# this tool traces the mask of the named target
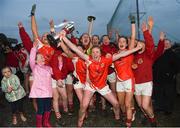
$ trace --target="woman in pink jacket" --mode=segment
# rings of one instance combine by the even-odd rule
[[[42,122],[44,127],[51,127],[49,120],[51,108],[52,90],[52,79],[51,74],[52,76],[52,71],[51,67],[45,65],[45,60],[43,55],[38,53],[39,54],[35,54],[37,53],[38,42],[35,42],[33,48],[31,49],[30,56],[30,66],[32,71],[33,79],[33,84],[30,93],[29,97],[32,98],[36,98],[38,110],[36,114],[36,127],[42,127]]]

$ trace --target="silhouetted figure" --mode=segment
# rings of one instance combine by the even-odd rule
[[[172,47],[168,49],[164,52],[164,53],[154,64],[154,90],[155,108],[158,110],[164,111],[166,115],[168,115],[172,113],[173,111],[174,102],[176,94],[175,77],[178,72],[178,68],[180,64],[176,54],[175,49],[176,48]]]

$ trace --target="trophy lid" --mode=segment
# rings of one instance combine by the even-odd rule
[[[54,25],[54,28],[58,28],[66,26],[68,24],[74,24],[74,22],[72,21],[67,21],[62,23],[61,23],[57,25]]]

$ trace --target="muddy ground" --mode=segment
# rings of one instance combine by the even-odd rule
[[[10,106],[6,100],[5,100],[2,95],[0,98],[3,105],[0,105],[0,126],[3,127],[31,127],[35,126],[35,112],[32,107],[32,103],[30,99],[26,98],[24,104],[25,114],[28,119],[26,122],[22,122],[19,117],[18,120],[18,124],[14,126],[11,122],[11,113]],[[110,105],[107,105],[106,113],[102,113],[99,106],[100,106],[98,102],[97,105],[96,103],[97,107],[95,112],[89,113],[89,115],[87,119],[85,121],[83,126],[86,127],[117,127],[124,126],[124,124],[122,120],[120,121],[115,121],[113,117],[113,113],[111,109],[110,110]],[[180,126],[180,96],[177,96],[175,101],[176,103],[175,104],[173,113],[170,115],[166,115],[162,112],[161,111],[157,111],[155,112],[156,114],[158,125],[160,127],[176,127]],[[64,126],[69,127],[76,127],[78,114],[79,105],[76,96],[74,101],[75,103],[75,110],[72,116],[68,116],[67,114],[62,114],[64,121],[65,119],[66,125]],[[132,126],[137,127],[147,127],[151,125],[147,123],[142,123],[142,119],[144,118],[141,113],[139,109],[137,109],[136,118],[132,125]],[[51,118],[51,122],[52,126],[57,126],[56,123],[54,113],[52,110]]]

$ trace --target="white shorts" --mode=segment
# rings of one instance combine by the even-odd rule
[[[134,83],[132,79],[127,79],[129,80],[121,81],[117,81],[116,86],[116,91],[119,92],[133,92],[134,90],[134,86],[133,88],[134,84]]]
[[[65,80],[65,84],[72,85],[73,81],[72,75],[70,74],[68,74]]]
[[[108,85],[107,84],[104,88],[100,89],[91,87],[91,85],[87,82],[86,81],[84,90],[86,90],[90,91],[94,93],[97,92],[101,94],[101,95],[105,95],[111,93],[111,91]]]
[[[57,86],[57,81],[54,79],[52,79],[52,88],[56,88]]]
[[[135,93],[133,94],[138,95],[151,96],[152,96],[152,94],[153,84],[151,80],[150,82],[148,82],[140,84],[135,84]]]
[[[111,83],[115,83],[116,81],[116,73],[114,72],[112,73],[107,76],[107,80]]]
[[[84,89],[85,88],[85,84],[83,84],[79,81],[77,82],[75,83],[77,84],[73,84],[74,89],[82,89],[80,88]]]

